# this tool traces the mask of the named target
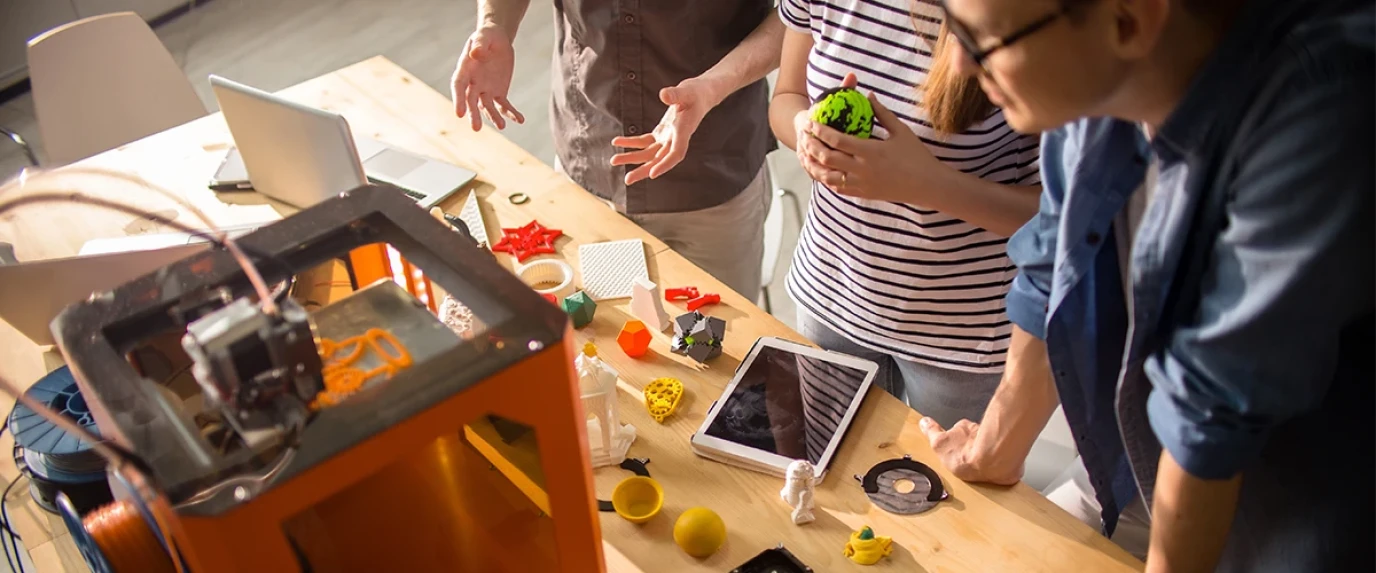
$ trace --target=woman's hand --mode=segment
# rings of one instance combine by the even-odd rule
[[[835,189],[836,185],[829,185],[824,177],[830,171],[815,159],[824,155],[831,150],[814,137],[815,127],[824,127],[811,120],[811,108],[805,108],[796,114],[793,121],[796,138],[795,153],[805,172],[813,179]],[[854,88],[858,82],[855,73],[847,73],[839,87],[846,88]]]
[[[823,181],[820,177],[826,174],[827,170],[818,164],[812,159],[813,155],[821,152],[826,146],[814,139],[811,133],[814,123],[811,119],[810,109],[803,109],[794,116],[793,124],[796,135],[795,153],[805,172],[814,180]]]
[[[805,170],[814,178],[838,193],[861,198],[923,205],[928,195],[948,186],[944,180],[955,172],[935,158],[922,140],[900,119],[870,94],[870,99],[877,123],[888,131],[887,139],[861,139],[814,122],[808,122],[806,135],[800,134],[799,154]]]

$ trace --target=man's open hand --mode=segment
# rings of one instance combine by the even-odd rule
[[[719,101],[708,82],[697,78],[690,78],[675,86],[662,89],[659,98],[669,107],[660,122],[651,133],[635,136],[616,137],[611,142],[613,146],[633,150],[616,154],[610,159],[613,166],[636,164],[641,166],[626,174],[625,184],[629,186],[648,178],[657,178],[677,166],[686,155],[691,138],[705,116]]]
[[[473,131],[480,131],[483,114],[499,129],[505,129],[505,117],[519,124],[524,122],[524,117],[507,98],[514,67],[514,51],[509,37],[500,28],[489,26],[476,30],[466,42],[452,78],[451,93],[457,117],[470,117]]]

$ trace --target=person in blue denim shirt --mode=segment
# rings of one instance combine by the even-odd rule
[[[1150,512],[1149,571],[1373,571],[1376,377],[1376,83],[1376,9],[1369,0],[946,0],[947,22],[965,52],[962,63],[1019,132],[1043,131],[1041,212],[1009,241],[1009,254],[1020,269],[1006,303],[1015,328],[1004,378],[981,424],[963,421],[948,430],[925,418],[921,426],[954,475],[972,481],[1015,483],[1031,446],[1060,399],[1101,510],[1102,530],[1111,536],[1123,511],[1138,503]]]

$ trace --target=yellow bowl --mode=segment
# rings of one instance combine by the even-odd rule
[[[630,522],[639,524],[644,523],[659,513],[663,505],[663,491],[659,483],[650,477],[634,476],[625,479],[616,486],[612,495],[612,504],[616,513]]]

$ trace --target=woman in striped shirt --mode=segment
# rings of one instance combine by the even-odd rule
[[[933,57],[944,41],[939,4],[928,0],[780,0],[779,13],[787,28],[780,73],[770,110],[772,129],[782,143],[796,150],[806,171],[814,178],[813,197],[786,287],[799,306],[799,331],[822,347],[875,360],[881,365],[877,383],[948,428],[963,418],[978,421],[999,382],[1012,328],[1004,313],[1004,297],[1017,270],[1005,255],[1005,239],[1038,211],[1038,137],[1016,134],[971,81],[951,72],[946,56]],[[845,83],[871,94],[878,126],[875,139],[851,138],[808,120],[807,107],[821,92]]]

